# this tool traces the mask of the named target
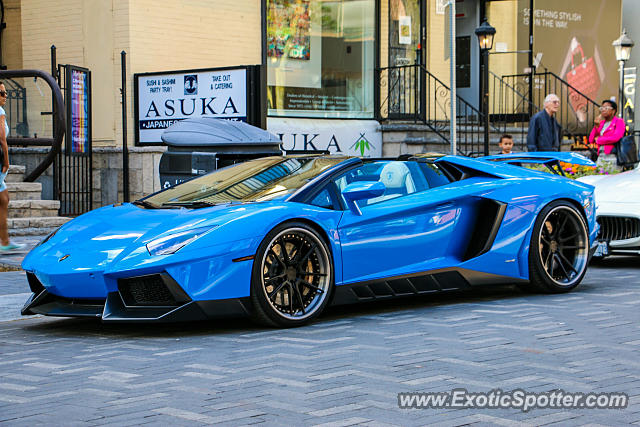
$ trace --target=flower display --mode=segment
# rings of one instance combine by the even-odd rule
[[[576,179],[584,176],[593,175],[607,175],[619,173],[620,172],[613,167],[608,165],[600,166],[590,166],[580,165],[564,162],[558,162],[565,176],[572,179]],[[522,166],[528,169],[554,174],[558,174],[557,166],[550,166],[554,169],[551,169],[543,164],[535,163],[529,164],[522,164]]]
[[[613,167],[608,165],[591,166],[587,166],[572,164],[570,163],[560,162],[560,166],[561,166],[566,176],[570,178],[575,179],[585,176],[592,175],[607,175],[619,173],[620,172]]]

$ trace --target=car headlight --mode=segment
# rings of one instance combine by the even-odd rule
[[[154,240],[153,240],[145,245],[150,255],[168,255],[173,254],[185,246],[189,244],[216,227],[217,226],[208,226],[188,230],[167,235]]]

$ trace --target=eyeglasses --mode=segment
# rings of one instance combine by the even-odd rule
[[[1,91],[0,89],[0,96],[3,97],[7,97],[7,92],[5,91]]]
[[[598,108],[602,111],[605,110],[613,109],[613,107],[609,106],[602,106]]]
[[[557,104],[561,103],[560,102],[559,100],[552,100],[554,101],[550,101],[550,103]]]

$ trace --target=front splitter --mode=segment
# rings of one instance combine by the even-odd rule
[[[44,290],[38,294],[33,294],[27,301],[21,311],[22,315],[42,314],[47,316],[100,318],[104,323],[134,323],[179,322],[203,320],[228,317],[247,316],[250,312],[250,302],[248,298],[238,298],[218,300],[198,301],[191,301],[179,306],[126,306],[118,292],[109,293],[105,301],[95,300],[76,300],[59,297]]]

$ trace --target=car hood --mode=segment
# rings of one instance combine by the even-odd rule
[[[266,207],[262,203],[212,206],[208,208],[194,209],[145,209],[128,203],[117,206],[109,206],[89,212],[65,224],[46,242],[38,246],[28,254],[23,263],[23,269],[28,270],[33,262],[58,260],[66,255],[77,254],[82,256],[74,256],[76,268],[82,268],[78,259],[85,259],[86,268],[91,270],[104,268],[108,264],[125,256],[132,251],[138,250],[149,242],[159,237],[196,228],[210,227],[213,229],[241,217],[250,215]],[[239,240],[243,236],[237,236]]]
[[[589,176],[578,179],[582,182],[586,182],[595,186],[595,195],[596,203],[606,202],[611,203],[623,203],[634,202],[640,200],[640,169],[634,169],[634,170],[613,175],[597,176]]]

